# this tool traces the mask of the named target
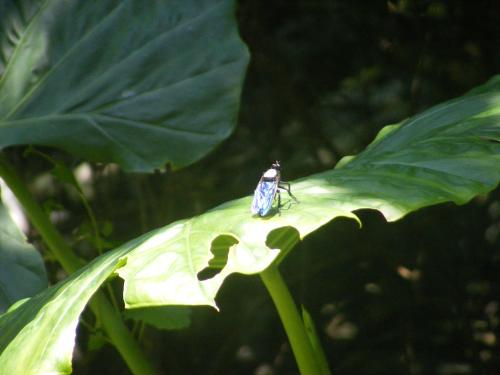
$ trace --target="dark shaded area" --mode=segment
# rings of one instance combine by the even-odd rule
[[[500,72],[500,8],[496,1],[281,1],[268,2],[241,0],[238,13],[242,36],[253,53],[244,91],[239,126],[231,138],[201,162],[181,171],[142,175],[125,175],[113,166],[91,165],[89,182],[84,186],[102,233],[102,246],[104,250],[156,227],[200,213],[220,203],[252,193],[261,174],[274,159],[282,160],[284,179],[291,180],[333,167],[342,156],[360,152],[384,125],[397,122],[432,105],[461,94]],[[500,374],[499,328],[500,290],[500,193],[498,189],[486,197],[479,197],[465,206],[443,205],[422,210],[390,225],[376,212],[361,211],[363,229],[350,220],[336,220],[301,242],[283,263],[283,272],[299,304],[305,304],[317,325],[333,374]],[[142,343],[163,374],[297,374],[296,367],[276,312],[258,277],[233,276],[227,280],[218,297],[221,313],[208,308],[194,308],[190,329],[164,333],[146,327]],[[33,155],[24,158],[17,149],[10,155],[68,238],[73,238],[82,257],[95,257],[95,242],[86,213],[74,190],[50,178],[47,163]],[[99,351],[89,351],[89,347],[100,348],[103,342],[80,327],[75,362],[75,374],[127,374],[127,370],[115,350],[106,345]],[[53,283],[63,276],[55,264],[48,262]],[[79,163],[58,152],[45,150],[75,166]],[[92,316],[86,312],[82,318],[91,324]]]

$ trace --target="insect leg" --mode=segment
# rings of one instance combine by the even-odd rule
[[[279,189],[278,188],[276,192],[277,194],[278,200],[278,204],[277,208],[278,212],[278,215],[281,215],[281,210],[280,212],[281,204],[281,197]]]
[[[284,189],[290,196],[294,200],[298,203],[299,202],[297,198],[291,193],[290,182],[280,181],[278,187]]]

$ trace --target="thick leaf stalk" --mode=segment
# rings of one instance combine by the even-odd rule
[[[272,298],[284,327],[287,335],[301,375],[317,375],[322,373],[322,369],[316,359],[317,356],[310,342],[307,331],[304,325],[299,312],[287,287],[279,272],[278,268],[274,263],[260,274],[261,278]]]

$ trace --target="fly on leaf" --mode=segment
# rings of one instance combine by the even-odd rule
[[[260,216],[266,216],[270,211],[276,195],[278,199],[278,214],[281,206],[280,189],[287,191],[291,198],[297,202],[299,202],[291,192],[289,183],[281,180],[281,172],[280,174],[281,167],[278,161],[274,162],[271,167],[271,168],[264,172],[255,190],[251,210],[252,213]]]

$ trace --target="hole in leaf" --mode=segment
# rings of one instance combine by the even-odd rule
[[[289,226],[282,227],[272,230],[268,235],[266,241],[266,246],[272,249],[280,249],[281,251],[276,261],[278,263],[282,261],[286,256],[295,246],[300,240],[300,236],[298,231],[295,227]]]
[[[231,236],[227,235],[220,235],[212,241],[211,247],[211,251],[213,255],[209,262],[208,266],[201,270],[197,275],[198,280],[203,281],[212,278],[218,274],[224,268],[227,263],[229,248],[239,242],[237,239]]]

